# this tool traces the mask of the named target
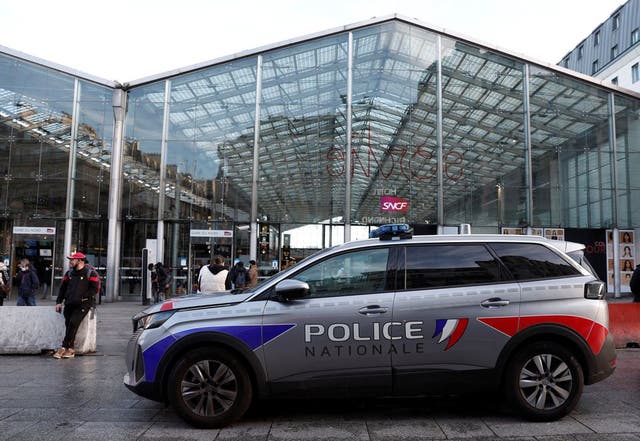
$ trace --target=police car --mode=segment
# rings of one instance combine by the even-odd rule
[[[128,345],[125,385],[139,395],[171,404],[179,415],[196,427],[221,427],[241,417],[254,399],[270,397],[317,396],[404,396],[499,389],[517,412],[529,420],[548,421],[563,417],[575,407],[585,386],[602,380],[614,372],[616,355],[608,325],[608,310],[603,285],[586,264],[581,245],[531,236],[468,235],[412,236],[408,226],[384,226],[368,240],[355,241],[323,250],[252,288],[232,292],[180,297],[149,307],[134,317],[134,333]]]

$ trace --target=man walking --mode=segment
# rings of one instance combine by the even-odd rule
[[[55,309],[58,313],[62,312],[64,301],[65,334],[61,348],[55,352],[54,358],[73,358],[75,354],[74,345],[76,333],[82,321],[91,308],[95,306],[96,297],[98,293],[100,281],[99,276],[96,271],[86,264],[86,256],[82,253],[76,252],[67,257],[70,262],[70,268],[64,276],[56,301]]]

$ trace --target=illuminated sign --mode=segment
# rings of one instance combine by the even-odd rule
[[[404,199],[391,196],[383,196],[380,200],[380,210],[383,212],[401,212],[403,213],[407,211],[409,207],[409,201]]]

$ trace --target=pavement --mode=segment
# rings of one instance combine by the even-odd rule
[[[131,316],[143,308],[140,302],[123,301],[99,305],[98,310],[97,353],[66,360],[55,360],[49,355],[0,356],[0,440],[241,440],[245,441],[334,440],[393,441],[430,440],[535,440],[539,441],[600,440],[640,440],[640,349],[626,349],[618,351],[618,368],[615,374],[603,382],[587,387],[576,410],[562,420],[549,423],[531,423],[506,413],[494,396],[482,396],[458,398],[436,397],[415,399],[282,401],[259,403],[240,422],[220,430],[195,430],[176,416],[172,409],[137,396],[123,386],[122,380],[125,369],[124,355],[127,342],[132,333]],[[54,305],[51,300],[39,301],[39,305]]]

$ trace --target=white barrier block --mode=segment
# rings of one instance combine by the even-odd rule
[[[56,349],[60,347],[65,333],[64,316],[55,312],[54,306],[0,306],[0,354],[38,354],[45,350]],[[75,347],[76,353],[81,354],[96,351],[96,327],[97,320],[95,310],[93,314],[89,312],[81,324],[76,336]]]
[[[54,306],[0,306],[0,354],[30,354],[39,353],[43,350],[52,349],[59,347],[64,336],[65,327],[62,315],[55,312]]]

